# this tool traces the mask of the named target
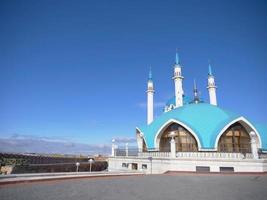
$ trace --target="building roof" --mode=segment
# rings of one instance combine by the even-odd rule
[[[214,148],[217,136],[224,127],[231,122],[241,116],[237,114],[224,110],[216,106],[210,104],[204,103],[197,104],[187,104],[183,106],[164,113],[153,121],[151,124],[139,127],[138,129],[143,133],[146,144],[148,148],[155,148],[154,140],[156,135],[162,127],[169,123],[174,122],[180,122],[192,130],[197,136],[200,142],[201,148],[208,148],[206,149]],[[261,133],[261,137],[264,137],[262,146],[267,148],[267,135],[262,135]],[[267,132],[267,126],[262,126],[261,130]]]

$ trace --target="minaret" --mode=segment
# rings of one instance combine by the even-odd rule
[[[181,70],[182,66],[180,65],[178,53],[176,51],[176,61],[174,67],[174,75],[172,79],[174,80],[175,86],[175,99],[176,107],[184,106],[183,105],[183,92],[182,81],[184,77],[182,75]]]
[[[207,88],[209,93],[210,103],[211,104],[217,106],[216,90],[217,86],[215,84],[215,79],[212,73],[211,67],[210,63],[209,66],[208,80],[208,84]]]
[[[195,104],[199,103],[200,99],[199,101],[198,89],[197,91],[197,85],[195,79],[194,80],[194,90],[193,88],[194,96],[194,101],[193,99],[194,103],[197,103]]]
[[[153,102],[154,90],[152,76],[152,72],[150,67],[148,82],[147,83],[147,124],[150,124],[153,120]]]

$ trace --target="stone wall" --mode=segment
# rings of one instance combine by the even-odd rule
[[[230,170],[234,172],[256,172],[258,173],[267,172],[267,159],[223,159],[225,158],[217,159],[211,159],[205,158],[195,159],[189,158],[191,159],[181,158],[152,158],[152,162],[148,158],[132,157],[109,157],[109,170],[136,170],[141,171],[147,173],[164,173],[168,171],[192,172],[196,172],[197,168],[201,168],[205,167],[209,169],[210,172],[222,172],[225,170]]]

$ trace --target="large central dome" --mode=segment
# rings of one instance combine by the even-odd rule
[[[229,123],[235,119],[239,118],[240,116],[236,114],[224,110],[210,104],[204,103],[198,104],[187,104],[181,107],[176,108],[168,112],[163,113],[162,115],[155,119],[152,123],[148,125],[142,126],[138,129],[144,134],[144,139],[148,148],[155,148],[155,138],[157,135],[167,124],[175,122],[183,124],[192,130],[197,136],[201,144],[202,148],[213,148],[215,143],[216,137],[220,131],[224,127]]]

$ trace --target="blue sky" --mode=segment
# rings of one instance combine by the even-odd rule
[[[161,105],[174,95],[174,85],[171,79],[176,47],[178,48],[184,76],[184,90],[187,95],[192,95],[193,79],[196,79],[203,99],[207,101],[207,80],[208,60],[211,60],[218,87],[218,103],[220,107],[239,113],[254,121],[266,123],[267,75],[267,18],[266,14],[267,4],[263,1],[107,1],[100,0],[95,1],[15,1],[1,0],[0,6],[0,138],[16,134],[68,139],[72,141],[95,144],[107,144],[114,137],[135,137],[135,127],[146,122],[145,94],[149,66],[152,66],[155,89],[156,115],[160,115],[162,110]]]

